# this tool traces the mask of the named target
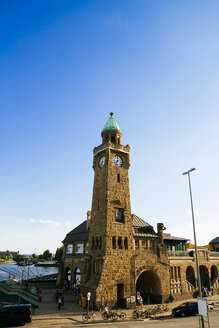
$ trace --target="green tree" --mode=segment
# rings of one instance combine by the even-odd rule
[[[55,260],[57,261],[61,261],[63,253],[63,246],[62,246],[58,248],[57,249],[55,255]]]
[[[43,253],[43,259],[47,260],[50,259],[51,259],[52,255],[50,251],[49,250],[45,250]]]

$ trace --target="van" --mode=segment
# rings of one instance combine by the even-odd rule
[[[7,305],[0,308],[0,326],[2,327],[6,327],[14,325],[26,325],[24,324],[32,321],[31,304],[19,304],[21,305],[15,304],[17,305]]]

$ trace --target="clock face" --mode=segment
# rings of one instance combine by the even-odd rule
[[[121,167],[122,165],[122,160],[120,156],[116,155],[113,157],[113,162],[117,167]]]
[[[102,156],[99,161],[99,167],[102,168],[105,162],[105,158],[106,157]]]

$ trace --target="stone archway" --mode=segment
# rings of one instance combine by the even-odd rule
[[[186,280],[195,287],[195,272],[193,267],[192,266],[188,266],[186,270]]]
[[[218,271],[216,266],[214,265],[212,265],[211,268],[211,285],[213,285],[217,279],[218,277]]]
[[[208,268],[206,266],[202,265],[199,268],[200,274],[201,286],[206,287],[209,289],[210,287],[209,275]]]
[[[157,274],[154,271],[150,270],[146,270],[141,273],[138,278],[136,282],[136,292],[140,292],[141,295],[145,304],[162,303],[161,288],[161,284],[160,279]]]
[[[71,283],[71,271],[69,267],[67,267],[66,266],[64,275],[65,285],[66,283],[69,284]]]

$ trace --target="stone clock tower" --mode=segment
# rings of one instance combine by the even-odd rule
[[[134,246],[130,200],[129,181],[128,172],[130,165],[130,149],[129,145],[125,146],[121,145],[121,139],[122,133],[111,112],[110,117],[104,127],[101,134],[102,138],[102,144],[94,148],[93,157],[94,180],[92,206],[89,228],[89,247],[86,268],[89,278],[89,286],[95,297],[97,304],[101,297],[113,303],[120,303],[125,298],[132,295],[130,278],[131,274],[131,266],[130,261]]]
[[[91,291],[90,306],[98,306],[102,298],[108,301],[110,306],[115,305],[123,305],[132,306],[136,300],[136,293],[140,291],[145,303],[161,303],[169,298],[170,278],[170,270],[166,248],[164,244],[163,223],[157,223],[157,234],[150,224],[131,213],[129,182],[128,172],[130,165],[130,145],[123,146],[121,143],[122,131],[111,113],[101,133],[102,143],[93,149],[93,159],[94,179],[92,203],[91,211],[87,211],[87,220],[68,233],[63,242],[64,246],[63,259],[59,269],[59,281],[60,285],[65,281],[70,281],[70,287],[79,280],[80,284],[80,292],[85,295]],[[180,291],[181,277],[181,272],[174,269],[178,274],[177,284],[174,288]]]

